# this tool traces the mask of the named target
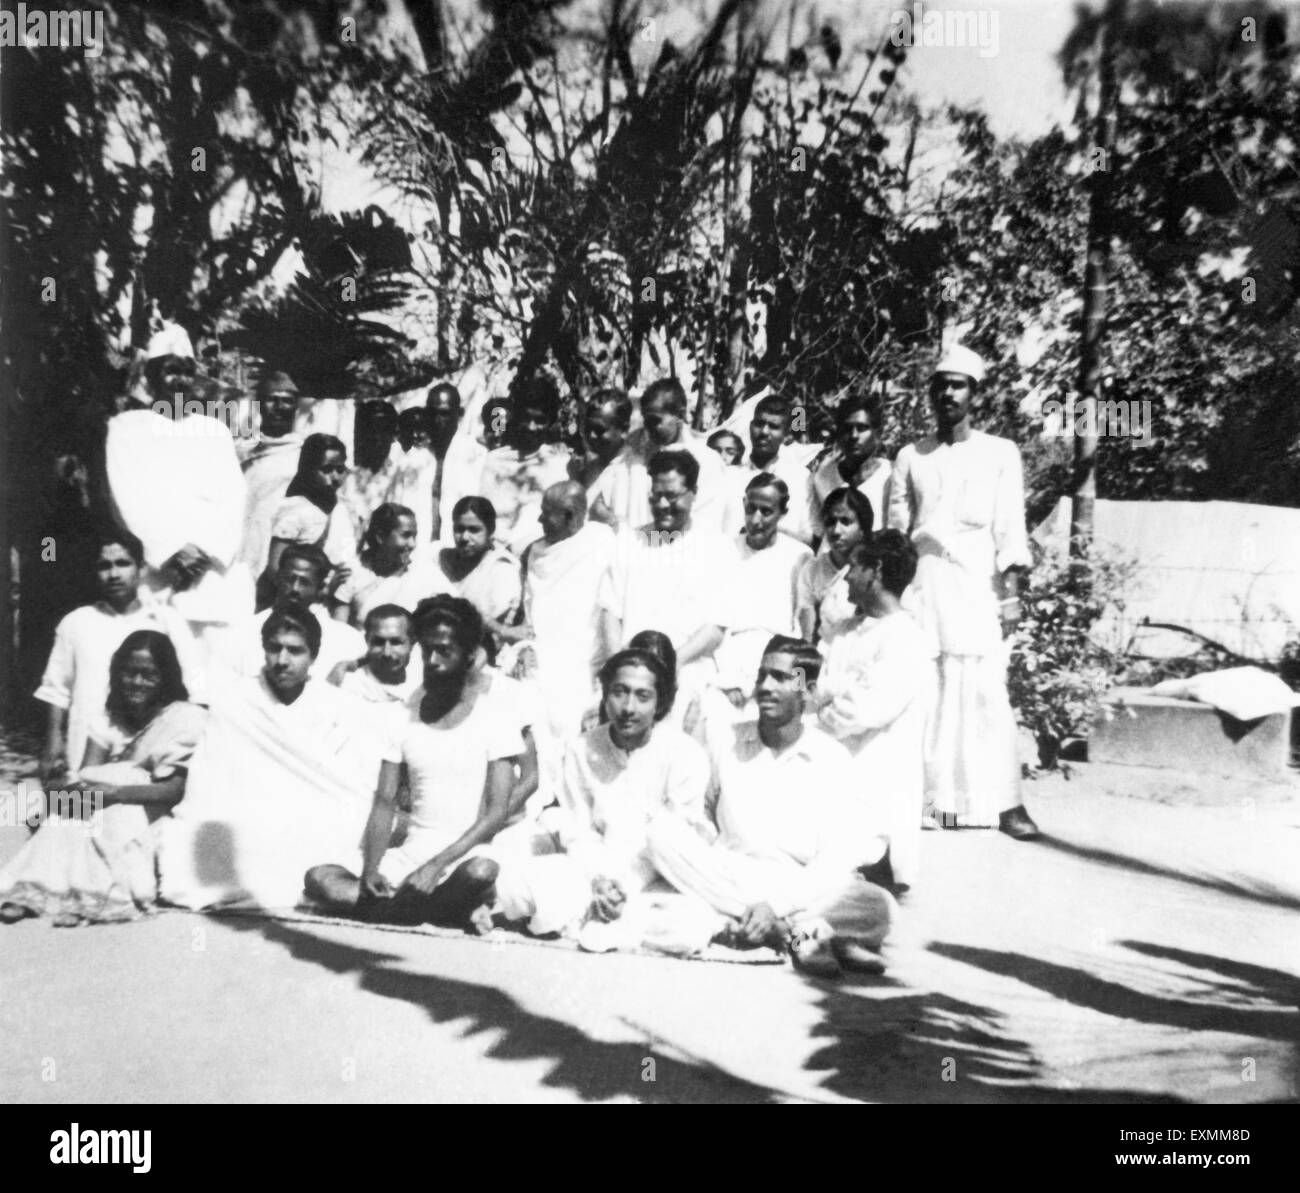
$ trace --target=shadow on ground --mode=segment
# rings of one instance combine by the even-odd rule
[[[1003,1016],[989,1008],[938,993],[909,992],[895,983],[875,982],[875,998],[851,987],[827,986],[820,1002],[824,1020],[814,1034],[829,1040],[808,1062],[808,1069],[831,1071],[823,1086],[843,1096],[869,1102],[946,1104],[965,1103],[1180,1103],[1183,1098],[1125,1089],[1069,1089],[1048,1083],[1030,1046],[1002,1029]],[[895,995],[886,994],[887,987],[901,991]]]
[[[509,1062],[552,1058],[556,1062],[541,1082],[547,1087],[569,1089],[591,1102],[629,1096],[643,1102],[771,1103],[785,1099],[776,1092],[734,1076],[704,1061],[682,1061],[656,1054],[653,1081],[642,1079],[648,1048],[641,1042],[612,1043],[596,1040],[568,1022],[529,1012],[507,993],[493,986],[390,967],[406,960],[394,954],[354,946],[314,935],[285,922],[256,916],[221,916],[216,921],[236,931],[259,931],[267,940],[284,945],[292,956],[340,975],[356,973],[360,989],[384,998],[400,999],[422,1008],[436,1024],[467,1020],[464,1037],[486,1032],[501,1036],[484,1054],[491,1059]]]

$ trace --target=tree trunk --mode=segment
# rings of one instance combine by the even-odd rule
[[[1127,0],[1108,0],[1101,33],[1098,107],[1095,124],[1093,172],[1090,199],[1088,241],[1084,283],[1079,382],[1079,413],[1083,414],[1084,433],[1078,434],[1078,419],[1075,423],[1073,489],[1071,520],[1071,555],[1081,555],[1092,532],[1096,492],[1097,406],[1102,394],[1102,367],[1111,243],[1111,185],[1116,129],[1118,91],[1114,51]]]

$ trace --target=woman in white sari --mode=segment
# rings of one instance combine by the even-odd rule
[[[45,792],[54,809],[20,851],[0,871],[0,922],[12,922],[32,916],[51,915],[56,926],[129,920],[140,916],[155,900],[156,823],[180,800],[185,788],[187,767],[204,725],[204,710],[189,703],[175,649],[167,635],[149,629],[130,632],[111,658],[108,705],[93,723],[80,769],[60,792]]]

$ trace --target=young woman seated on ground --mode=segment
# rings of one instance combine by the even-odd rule
[[[60,790],[43,793],[52,811],[22,849],[0,871],[0,921],[11,923],[30,916],[50,915],[58,926],[134,919],[153,904],[156,897],[154,824],[184,795],[187,767],[204,725],[204,710],[189,703],[175,649],[166,634],[139,629],[129,634],[111,658],[109,698],[102,715],[93,723],[80,769]]]

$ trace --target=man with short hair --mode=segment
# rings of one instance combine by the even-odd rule
[[[718,674],[713,686],[727,694],[733,707],[742,707],[750,696],[753,678],[767,642],[775,635],[798,637],[796,615],[798,574],[813,554],[807,546],[779,530],[788,512],[790,494],[784,480],[766,472],[754,475],[746,487],[744,504],[745,530],[732,544],[732,553],[725,566],[729,620],[726,637],[715,654]]]
[[[420,603],[414,621],[425,667],[418,715],[389,746],[366,827],[359,874],[337,862],[313,866],[305,878],[309,895],[329,908],[366,917],[486,930],[498,867],[486,847],[507,822],[514,775],[511,759],[524,751],[517,731],[498,715],[493,703],[468,685],[473,658],[483,635],[482,617],[468,600],[442,595]],[[409,775],[412,803],[408,833],[402,846],[391,846],[400,767],[404,763]]]
[[[394,453],[396,468],[387,496],[388,502],[406,507],[415,514],[418,539],[422,544],[433,540],[431,529],[435,521],[440,521],[434,495],[440,464],[432,448],[432,426],[429,412],[424,406],[413,406],[401,411],[398,416],[397,447]]]
[[[646,464],[651,483],[651,522],[643,526],[621,529],[616,537],[613,559],[602,581],[598,599],[603,613],[605,654],[612,654],[638,632],[653,629],[667,634],[676,649],[680,681],[692,668],[697,679],[714,670],[711,657],[722,642],[728,619],[724,563],[733,548],[718,531],[696,525],[693,513],[700,473],[694,454],[673,448],[656,452]]]
[[[713,768],[709,807],[720,834],[712,846],[663,817],[650,828],[650,852],[657,869],[679,890],[704,900],[718,914],[717,938],[736,947],[787,947],[797,967],[818,976],[834,976],[843,968],[878,974],[885,968],[877,952],[889,931],[894,905],[887,893],[862,879],[856,870],[881,858],[885,845],[865,803],[857,798],[845,748],[803,720],[816,688],[822,660],[816,649],[798,639],[776,636],[765,646],[754,686],[758,717],[711,731],[708,746]]]
[[[881,451],[884,414],[882,401],[876,394],[860,393],[846,398],[835,410],[835,443],[833,452],[813,468],[809,486],[809,517],[817,537],[824,535],[821,512],[826,498],[838,488],[847,486],[859,489],[871,503],[875,525],[883,525],[891,472],[889,460]]]
[[[687,400],[684,388],[676,379],[662,379],[647,386],[640,401],[644,427],[629,435],[625,447],[598,478],[592,491],[592,517],[617,527],[639,527],[648,521],[651,513],[649,460],[661,451],[676,451],[689,455],[696,461],[697,479],[693,487],[698,497],[694,520],[700,529],[722,530],[727,494],[721,461],[704,440],[692,434],[687,424]]]
[[[302,896],[304,870],[322,856],[343,856],[358,847],[384,749],[353,697],[310,677],[321,641],[322,622],[300,604],[286,603],[272,610],[262,626],[263,666],[256,676],[215,684],[205,735],[191,761],[185,797],[161,824],[159,867],[161,899],[191,909],[247,901],[271,910],[292,908]]]
[[[490,452],[484,464],[481,493],[492,503],[497,515],[497,535],[518,555],[542,533],[539,518],[542,494],[549,487],[568,478],[569,451],[564,445],[550,441],[558,431],[560,407],[559,391],[547,377],[537,377],[517,387],[509,419],[506,444]]]
[[[433,521],[425,537],[432,542],[441,541],[444,528],[450,531],[452,520],[451,511],[455,503],[465,493],[457,492],[453,498],[454,485],[449,473],[454,470],[454,456],[449,458],[449,452],[460,423],[462,412],[462,402],[459,390],[449,382],[442,382],[430,389],[426,401],[430,432],[430,447],[436,461],[432,492]]]
[[[600,476],[624,448],[630,431],[632,412],[632,401],[622,389],[608,388],[599,390],[591,395],[582,411],[580,426],[580,436],[583,453],[573,457],[570,463],[571,476],[585,487],[590,498],[594,500],[594,487]]]
[[[239,556],[248,566],[253,576],[260,576],[265,569],[270,543],[270,529],[275,514],[297,469],[303,438],[293,430],[299,399],[299,390],[287,373],[267,372],[259,380],[255,391],[260,425],[257,437],[244,456],[243,463],[246,497],[242,542]]]
[[[810,511],[810,476],[806,461],[788,448],[793,416],[789,404],[772,393],[761,398],[755,407],[749,430],[750,448],[748,455],[737,470],[747,486],[757,474],[767,474],[778,478],[787,486],[786,510],[780,521],[780,531],[808,547],[812,545],[814,531]],[[728,509],[728,527],[733,519],[743,521],[744,498],[742,494],[737,510]]]
[[[322,635],[311,670],[312,678],[325,680],[337,664],[360,657],[365,651],[365,641],[356,629],[331,617],[322,600],[331,565],[323,550],[313,545],[289,544],[282,552],[275,578],[275,597],[271,607],[252,617],[243,633],[238,668],[240,675],[256,675],[262,666],[262,656],[259,646],[264,628],[275,610],[287,604],[299,604],[309,609],[320,622]]]
[[[1020,584],[1031,560],[1025,528],[1023,475],[1019,451],[1013,442],[972,428],[972,403],[985,375],[985,362],[969,348],[953,344],[937,362],[929,390],[937,433],[900,450],[891,483],[889,526],[909,534],[920,555],[915,582],[908,596],[920,621],[937,643],[938,679],[926,754],[926,802],[953,825],[999,828],[1016,840],[1029,840],[1040,834],[1020,799],[1015,719],[1007,692],[1008,647],[1004,639],[1018,621]]]
[[[356,696],[368,706],[375,715],[377,729],[390,735],[400,732],[400,727],[410,720],[409,702],[422,681],[419,669],[409,665],[414,643],[411,612],[396,604],[382,604],[369,611],[364,622],[365,657],[363,665],[352,669],[336,668],[328,678],[344,691]]]
[[[918,876],[924,780],[924,733],[933,682],[933,654],[919,625],[903,608],[901,598],[916,573],[916,549],[901,531],[885,529],[851,550],[846,578],[849,596],[859,616],[831,641],[817,696],[821,726],[850,750],[857,779],[856,789],[869,801],[888,841],[888,870],[896,891],[915,885]]]

